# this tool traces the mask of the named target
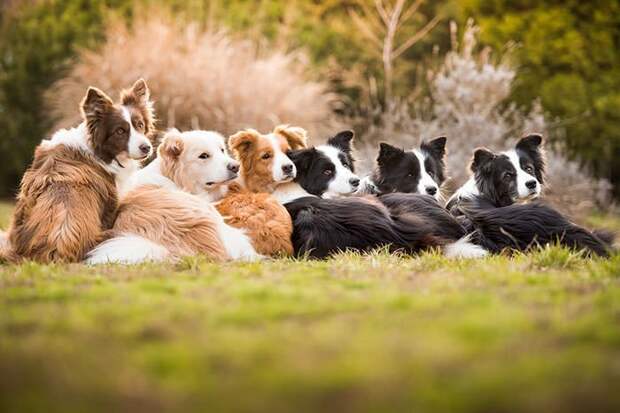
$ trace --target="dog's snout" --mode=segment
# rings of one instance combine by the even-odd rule
[[[535,180],[530,180],[525,183],[525,184],[528,189],[532,190],[536,189],[537,185],[537,181]]]
[[[151,146],[149,143],[144,143],[139,146],[139,150],[140,150],[142,154],[146,155],[149,153],[150,153],[152,147]]]
[[[432,196],[436,194],[437,192],[437,187],[435,186],[428,186],[424,188],[427,194]]]
[[[360,179],[356,177],[349,179],[349,181],[350,185],[354,188],[356,188],[358,187],[360,183]]]
[[[282,171],[286,174],[291,174],[293,171],[293,164],[287,164],[282,166]]]
[[[234,173],[238,173],[240,168],[240,167],[239,163],[235,162],[232,162],[228,164],[228,170]]]

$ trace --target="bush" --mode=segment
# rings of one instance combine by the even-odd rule
[[[514,144],[517,138],[529,132],[540,132],[547,136],[561,134],[563,130],[548,123],[538,102],[532,102],[530,112],[523,112],[513,104],[505,104],[513,88],[516,71],[510,63],[509,53],[494,61],[488,48],[477,51],[478,28],[470,21],[465,29],[460,44],[456,39],[456,25],[452,26],[453,47],[437,69],[429,71],[430,96],[411,105],[404,102],[392,102],[381,116],[378,124],[370,127],[361,139],[364,143],[362,151],[367,159],[377,155],[376,142],[382,140],[393,141],[405,147],[412,147],[418,144],[418,139],[426,139],[441,135],[448,136],[448,149],[447,166],[452,179],[448,184],[448,189],[454,189],[462,184],[469,176],[468,166],[474,149],[483,145],[495,150],[501,150]],[[573,215],[578,215],[589,212],[594,205],[605,207],[609,205],[611,194],[608,181],[595,179],[576,163],[566,158],[562,147],[551,142],[547,144],[548,156],[548,190],[546,195],[556,206]]]
[[[84,50],[80,52],[78,61],[67,76],[55,83],[46,95],[49,109],[59,120],[57,126],[65,127],[78,121],[79,115],[76,106],[88,85],[96,85],[107,91],[119,90],[142,76],[147,80],[156,101],[156,112],[160,119],[159,127],[197,128],[210,129],[229,134],[247,126],[267,131],[277,124],[286,123],[302,125],[314,133],[326,133],[333,128],[332,110],[336,97],[328,92],[326,84],[308,80],[305,74],[304,56],[299,53],[286,53],[278,51],[262,54],[251,41],[233,39],[223,31],[204,30],[197,24],[182,23],[164,14],[151,11],[148,17],[136,17],[129,28],[123,23],[112,24],[107,31],[105,44],[96,51]]]

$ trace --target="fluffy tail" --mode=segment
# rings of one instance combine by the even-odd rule
[[[611,247],[609,243],[604,241],[596,234],[572,223],[565,217],[557,211],[550,207],[540,203],[532,203],[528,204],[517,204],[498,208],[484,209],[472,207],[462,209],[469,220],[474,231],[473,238],[477,244],[493,252],[499,252],[505,249],[524,251],[535,245],[543,245],[549,243],[556,242],[573,249],[584,250],[591,254],[605,257],[609,256]]]
[[[124,234],[104,241],[88,253],[84,263],[90,265],[94,265],[110,263],[135,264],[151,261],[155,262],[170,259],[170,253],[166,248],[138,235]]]
[[[445,256],[449,258],[481,258],[485,257],[489,254],[488,251],[481,246],[473,243],[471,239],[473,235],[469,234],[452,243],[445,245],[443,249]]]

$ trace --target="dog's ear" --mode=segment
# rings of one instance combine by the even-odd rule
[[[525,152],[532,158],[534,165],[536,177],[542,185],[545,171],[545,153],[543,147],[544,141],[542,135],[538,134],[529,134],[518,141],[516,145],[516,149]]]
[[[345,152],[351,152],[352,148],[351,144],[354,137],[354,132],[350,130],[345,130],[347,131],[342,131],[338,133],[334,136],[328,139],[327,144],[328,145],[338,148]]]
[[[433,139],[429,141],[423,141],[420,147],[422,150],[426,151],[437,159],[441,160],[445,157],[446,151],[445,147],[446,145],[447,139],[444,135]]]
[[[485,148],[479,148],[474,151],[473,159],[470,166],[471,171],[475,173],[475,172],[479,170],[495,158],[495,154],[489,150]]]
[[[377,158],[377,163],[380,165],[387,163],[403,155],[405,151],[401,149],[384,142],[380,142],[380,147],[379,154]]]
[[[169,160],[176,160],[182,153],[184,148],[184,144],[180,132],[176,129],[171,129],[166,132],[161,143],[158,148],[158,156],[164,159]]]
[[[298,176],[310,170],[311,165],[316,153],[315,147],[310,149],[292,150],[287,152],[287,155],[295,165],[298,172]]]
[[[83,117],[87,120],[98,117],[113,106],[113,102],[111,98],[107,96],[104,92],[95,87],[89,87],[85,96],[82,101],[81,106]]]
[[[297,127],[284,125],[280,125],[274,129],[273,133],[284,137],[287,141],[291,149],[294,150],[302,149],[307,147],[308,135],[307,131],[301,127]]]
[[[150,91],[147,84],[145,80],[141,78],[135,82],[131,88],[121,91],[120,98],[122,105],[137,105],[148,106],[150,103]]]
[[[228,142],[229,149],[239,158],[251,148],[255,143],[257,139],[261,137],[260,133],[255,130],[251,129],[245,129],[247,130],[240,131],[233,135],[229,137]]]

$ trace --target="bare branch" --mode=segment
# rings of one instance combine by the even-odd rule
[[[432,20],[427,23],[422,29],[417,32],[405,42],[394,51],[393,55],[394,59],[398,57],[420,40],[428,34],[442,19],[436,15]]]
[[[369,25],[358,13],[353,10],[349,10],[349,14],[353,22],[358,28],[362,34],[376,46],[380,48],[382,47],[382,43],[380,39],[376,36],[372,29]]]
[[[375,0],[375,7],[385,26],[387,27],[389,24],[389,19],[388,14],[384,7],[383,2],[380,0]]]
[[[402,23],[406,22],[409,18],[410,18],[417,12],[419,8],[424,2],[424,0],[417,0],[409,6],[403,13],[402,17],[400,21]]]

